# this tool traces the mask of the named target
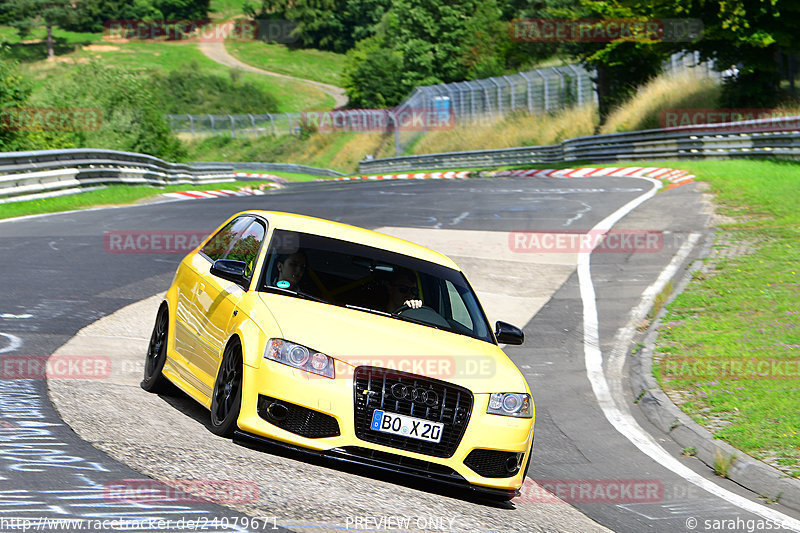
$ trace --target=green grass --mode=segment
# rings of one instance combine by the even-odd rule
[[[74,64],[95,59],[109,64],[140,69],[174,70],[182,65],[193,63],[204,72],[221,76],[229,76],[230,69],[209,59],[199,50],[195,42],[133,41],[122,43],[102,40],[102,34],[78,33],[55,30],[54,34],[62,45],[56,47],[56,61],[44,61],[46,54],[43,43],[20,44],[18,37],[7,49],[5,57],[21,61],[22,73],[34,80],[34,91],[42,88],[53,78],[64,75]],[[333,98],[319,90],[304,83],[246,72],[240,72],[241,79],[252,83],[275,97],[279,112],[290,112],[331,109],[334,105]],[[9,27],[0,27],[0,36],[15,36]],[[34,32],[35,37],[42,37]]]
[[[746,245],[749,253],[718,259],[708,273],[694,276],[687,288],[670,304],[659,333],[656,352],[667,361],[688,358],[706,363],[731,361],[774,360],[787,362],[800,360],[800,216],[796,206],[800,193],[800,167],[797,163],[744,160],[738,161],[667,162],[662,164],[691,170],[699,180],[708,182],[716,195],[719,213],[732,218],[718,230],[716,247],[721,251],[737,243]],[[773,375],[754,376],[735,372],[731,375],[714,374],[665,376],[660,372],[654,372],[665,391],[682,391],[686,399],[681,407],[697,421],[712,428],[715,436],[758,458],[771,458],[796,478],[800,472],[800,380]]]
[[[102,189],[76,194],[45,199],[14,202],[0,205],[0,219],[29,215],[67,211],[94,207],[127,205],[137,203],[146,199],[156,197],[164,193],[189,190],[204,190],[208,189],[235,190],[241,187],[249,187],[256,188],[262,183],[271,183],[267,181],[237,181],[225,183],[212,183],[193,185],[176,185],[161,187],[156,187],[144,185],[135,186],[127,185],[111,185]]]
[[[260,41],[226,41],[226,48],[229,53],[244,63],[269,71],[330,84],[336,86],[341,86],[342,81],[341,74],[343,70],[345,55],[336,53],[312,49],[294,49],[281,44],[267,43]]]
[[[243,6],[246,2],[246,0],[211,0],[210,5],[210,11],[213,17],[224,18],[236,17],[243,14]]]
[[[302,173],[298,173],[279,171],[264,171],[242,170],[236,172],[245,172],[263,174],[272,175],[284,178],[291,182],[306,182],[315,180],[321,178],[320,176]]]

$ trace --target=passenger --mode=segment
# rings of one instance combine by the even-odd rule
[[[276,263],[276,267],[278,271],[278,277],[274,286],[281,288],[286,288],[296,290],[305,272],[307,262],[305,253],[301,249],[291,254],[283,254],[279,256]],[[289,285],[281,284],[281,282],[289,282]]]
[[[422,302],[418,297],[418,292],[413,273],[405,270],[396,270],[387,285],[387,292],[388,296],[385,311],[389,313],[394,313],[404,306],[414,309],[418,308],[422,306]]]

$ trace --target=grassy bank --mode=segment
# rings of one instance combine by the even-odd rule
[[[751,455],[764,460],[795,477],[800,475],[800,377],[796,373],[800,359],[800,215],[795,205],[800,194],[800,164],[759,161],[707,161],[675,164],[696,174],[699,180],[707,182],[716,196],[720,220],[713,258],[706,260],[705,268],[695,274],[687,289],[670,304],[658,336],[657,355],[663,361],[653,369],[663,388],[682,409],[720,438]]]
[[[225,45],[228,53],[245,63],[264,70],[300,78],[307,79],[338,86],[342,83],[341,75],[344,64],[345,55],[321,50],[309,49],[290,48],[281,44],[267,43],[260,41],[227,41]]]
[[[245,187],[257,188],[261,183],[270,183],[266,181],[237,181],[225,183],[213,183],[197,185],[179,185],[160,187],[155,187],[144,185],[112,185],[101,189],[75,194],[44,199],[23,201],[0,204],[0,219],[29,215],[59,212],[96,207],[129,205],[155,198],[165,193],[192,190],[235,190]],[[306,179],[306,175],[299,175]]]
[[[209,59],[199,50],[196,42],[153,40],[121,42],[103,40],[103,35],[99,33],[79,33],[53,29],[57,44],[55,48],[57,56],[54,61],[46,61],[46,50],[43,40],[44,36],[43,29],[36,29],[26,42],[22,42],[9,27],[0,27],[0,39],[9,45],[3,54],[4,58],[20,61],[22,73],[33,80],[37,91],[42,90],[51,81],[62,76],[77,64],[97,60],[109,65],[154,70],[166,73],[191,63],[200,72],[226,78],[231,76],[231,69]],[[237,72],[236,77],[273,96],[277,103],[276,112],[291,112],[332,109],[334,98],[305,83],[247,72]],[[211,113],[223,113],[226,109],[211,109]]]

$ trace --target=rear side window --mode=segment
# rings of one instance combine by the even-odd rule
[[[232,247],[239,236],[246,230],[253,220],[253,217],[239,217],[229,223],[215,234],[201,250],[212,262],[224,258]]]

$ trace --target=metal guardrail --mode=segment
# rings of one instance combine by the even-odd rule
[[[299,173],[319,176],[324,177],[338,177],[346,175],[331,169],[313,167],[299,164],[259,162],[235,162],[231,163],[225,162],[195,162],[191,164],[196,168],[208,169],[233,167],[238,170],[278,172],[284,172]]]
[[[800,160],[800,116],[676,128],[667,130],[662,129],[600,135],[568,139],[557,145],[471,151],[362,160],[359,164],[359,171],[365,173],[381,173],[425,169],[444,169],[505,166],[576,161],[622,161],[675,158],[680,159],[703,159],[768,157]]]
[[[235,180],[232,165],[204,168],[184,164],[167,162],[149,155],[101,149],[65,149],[6,153],[0,154],[0,198],[17,200],[51,195],[71,189],[77,191],[87,187],[117,183],[134,184],[165,185],[228,182]]]

